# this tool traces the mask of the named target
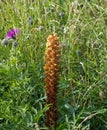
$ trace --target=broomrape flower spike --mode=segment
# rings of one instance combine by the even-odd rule
[[[46,125],[49,129],[50,130],[54,129],[55,130],[56,130],[58,117],[57,106],[57,100],[58,88],[59,72],[59,64],[60,52],[59,39],[56,34],[52,34],[54,35],[49,35],[49,38],[48,36],[46,45],[45,60],[45,64],[44,68],[45,74],[45,86],[47,98],[47,104],[51,104],[50,108],[46,111]]]

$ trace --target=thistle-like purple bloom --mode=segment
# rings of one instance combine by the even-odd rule
[[[16,37],[21,31],[19,28],[17,28],[9,30],[6,36],[7,39],[15,39]]]

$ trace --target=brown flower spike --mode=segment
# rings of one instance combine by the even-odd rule
[[[51,104],[50,108],[47,110],[46,115],[46,124],[49,129],[50,130],[54,129],[54,130],[56,129],[58,116],[57,109],[57,100],[58,88],[59,72],[59,64],[60,52],[59,39],[56,34],[52,34],[54,35],[49,35],[49,37],[47,39],[46,49],[45,56],[45,64],[44,68],[45,72],[45,84],[47,99],[47,104]]]

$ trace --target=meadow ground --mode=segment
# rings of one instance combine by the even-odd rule
[[[55,33],[59,36],[61,49],[60,70],[59,88],[58,99],[58,110],[59,114],[58,125],[57,130],[107,130],[107,61],[107,4],[106,0],[38,0],[0,0],[0,130],[38,130],[37,125],[40,130],[44,130],[47,129],[45,123],[45,113],[49,106],[46,105],[46,94],[44,86],[44,57],[47,38],[50,34]],[[5,38],[8,31],[13,28],[18,28],[21,30],[20,34],[13,38],[9,40]]]

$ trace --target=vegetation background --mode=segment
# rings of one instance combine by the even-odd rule
[[[43,68],[44,64],[44,55],[47,36],[55,32],[57,33],[60,39],[61,49],[61,64],[58,99],[58,103],[59,117],[57,130],[107,130],[107,61],[107,1],[101,0],[5,0],[0,0],[0,71],[0,130],[43,130],[47,129],[45,125],[45,111],[50,107],[45,104],[46,96],[44,85],[44,72]],[[8,44],[3,41],[4,37],[11,28],[21,28],[21,33],[15,40],[9,39]]]

